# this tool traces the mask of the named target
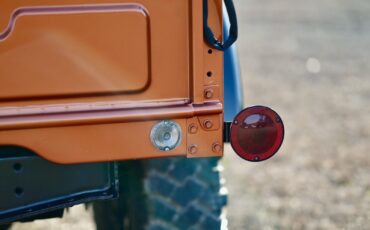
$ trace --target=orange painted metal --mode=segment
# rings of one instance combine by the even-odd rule
[[[222,143],[223,105],[223,53],[209,48],[203,38],[203,15],[202,0],[179,0],[170,2],[165,0],[142,0],[138,1],[120,0],[64,0],[60,1],[44,0],[2,0],[0,4],[0,146],[15,145],[31,149],[42,157],[54,162],[68,164],[185,155],[190,157],[221,156],[223,151],[214,151],[214,143]],[[166,152],[159,151],[150,143],[150,130],[158,121],[171,118],[180,125],[183,135],[182,143],[176,149]],[[209,0],[209,23],[217,35],[222,37],[222,6],[220,0]],[[204,129],[202,121],[209,119],[215,124],[211,129]],[[196,133],[188,133],[190,124],[196,124],[198,128]],[[198,146],[196,153],[188,153],[189,146]],[[212,90],[212,97],[205,97],[205,90]]]

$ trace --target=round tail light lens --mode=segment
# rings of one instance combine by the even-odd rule
[[[182,135],[181,128],[175,121],[165,120],[160,122],[155,125],[154,126],[151,131],[150,136],[152,143],[156,148],[162,151],[169,151],[174,149],[180,144]]]
[[[230,136],[230,142],[232,147],[237,154],[244,159],[250,161],[262,161],[271,157],[279,150],[284,138],[284,125],[279,115],[270,108],[262,106],[255,106],[242,110],[236,117],[231,125]]]

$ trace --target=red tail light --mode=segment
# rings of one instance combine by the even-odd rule
[[[230,136],[230,142],[232,147],[237,154],[244,159],[250,161],[262,161],[271,157],[279,150],[284,138],[284,125],[279,115],[271,109],[263,106],[255,106],[242,110],[236,117],[231,125]]]

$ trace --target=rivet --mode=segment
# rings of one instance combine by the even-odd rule
[[[190,154],[196,154],[198,150],[198,149],[196,145],[190,145],[188,149],[188,150]]]
[[[213,142],[212,148],[213,152],[218,153],[222,151],[222,147],[219,143],[215,142],[214,144]]]
[[[214,92],[212,89],[206,89],[204,92],[204,97],[207,99],[209,99],[213,98]]]
[[[195,124],[190,124],[189,129],[188,127],[188,132],[192,134],[193,134],[197,133],[198,129],[198,126]]]
[[[207,129],[211,129],[213,126],[213,124],[211,120],[205,120],[203,123],[204,127]]]

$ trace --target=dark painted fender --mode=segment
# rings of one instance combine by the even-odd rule
[[[232,121],[235,116],[243,109],[243,87],[241,79],[239,61],[237,53],[236,45],[234,44],[224,52],[224,86],[225,100],[224,104],[225,108],[224,111],[225,115],[224,120],[227,121]],[[227,13],[224,6],[223,15],[224,13],[224,33],[226,37],[230,26]]]

